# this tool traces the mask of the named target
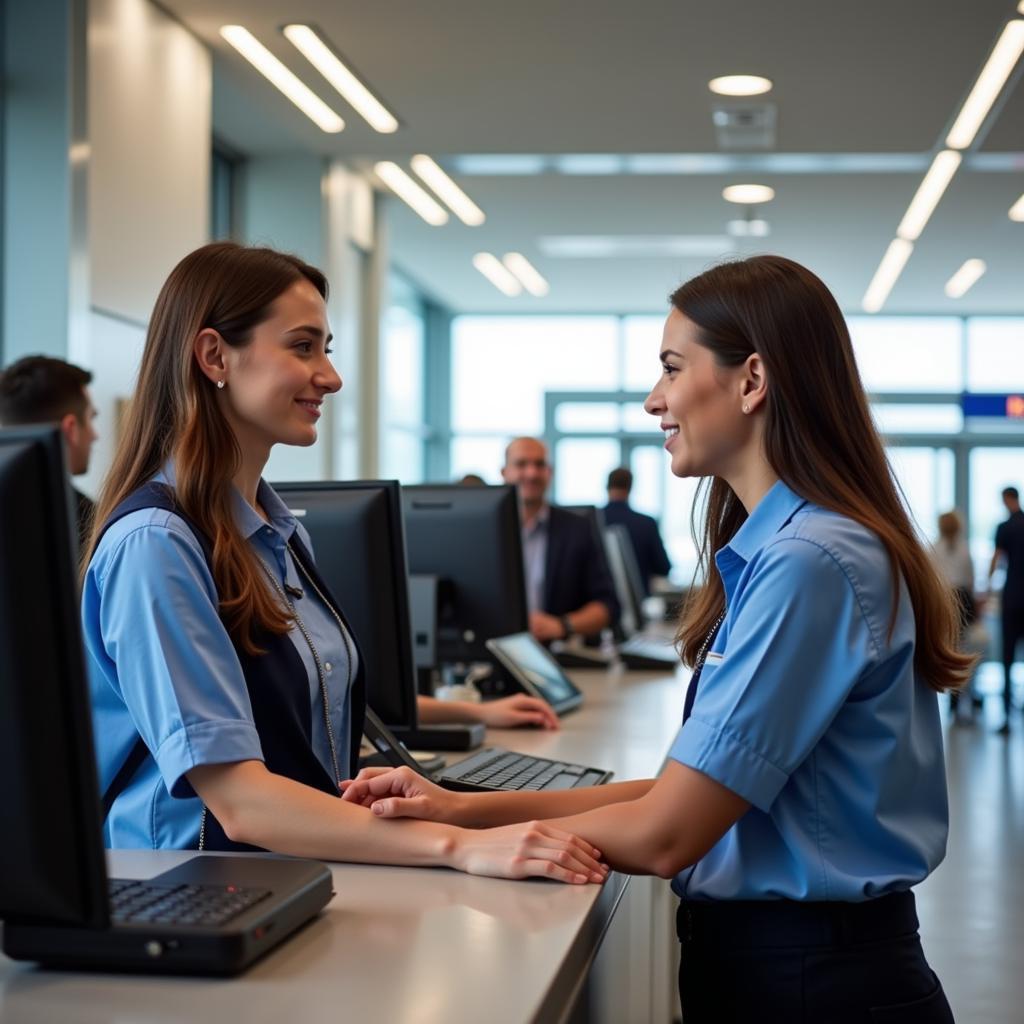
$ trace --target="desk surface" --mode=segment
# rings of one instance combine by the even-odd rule
[[[384,1021],[394,1024],[470,1021],[489,1024],[558,1019],[573,1000],[625,887],[626,879],[614,874],[604,886],[569,887],[542,881],[517,882],[471,877],[449,870],[332,864],[336,894],[321,916],[237,980],[220,980],[47,972],[0,957],[0,1019],[6,1024],[106,1021],[227,1024],[243,1015],[249,1024],[292,1022]],[[587,697],[581,709],[565,718],[559,733],[493,730],[488,739],[498,745],[612,769],[618,781],[656,774],[680,721],[686,675],[681,670],[676,677],[611,671],[572,673]],[[115,851],[109,855],[112,872],[122,877],[149,876],[195,854],[177,852]]]

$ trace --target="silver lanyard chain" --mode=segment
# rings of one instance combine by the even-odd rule
[[[289,610],[311,652],[316,668],[320,690],[325,724],[336,785],[340,787],[341,777],[335,740],[330,715],[330,700],[323,664],[309,632],[298,614],[292,601],[281,585],[273,571],[263,559],[258,558],[274,588]],[[285,543],[290,555],[309,584],[336,621],[342,636],[347,658],[346,692],[351,689],[352,680],[353,654],[347,632],[341,619],[331,603],[327,601],[315,582],[292,550],[290,544]],[[207,809],[204,803],[200,823],[199,850],[204,850]]]
[[[724,620],[726,612],[724,608],[708,633],[703,642],[695,660],[695,670],[702,669],[706,657],[706,653],[714,637],[716,632]]]

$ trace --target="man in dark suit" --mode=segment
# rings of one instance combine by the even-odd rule
[[[93,378],[90,372],[59,359],[40,355],[24,357],[12,364],[0,374],[0,426],[10,426],[52,423],[59,426],[64,438],[68,470],[73,477],[87,472],[92,446],[97,437],[94,425],[96,413],[87,387]],[[86,543],[92,522],[93,502],[75,488],[80,546]]]
[[[671,565],[660,535],[656,519],[633,510],[628,503],[633,481],[633,473],[627,468],[612,469],[607,481],[608,503],[603,512],[607,526],[620,525],[626,528],[631,541],[646,593],[650,593],[651,577],[668,575]]]
[[[552,475],[546,446],[536,438],[520,437],[508,444],[502,475],[506,483],[517,485],[520,504],[531,633],[542,642],[566,638],[574,634],[595,635],[615,621],[619,610],[604,558],[586,520],[572,512],[549,505],[545,499]]]
[[[1024,512],[1021,508],[1019,490],[1015,487],[1005,487],[1001,496],[1009,517],[998,526],[995,539],[995,548],[989,570],[989,582],[1001,563],[1005,568],[1005,580],[1000,600],[1001,612],[1002,654],[1004,673],[1004,698],[1005,717],[1000,732],[1009,733],[1012,704],[1011,674],[1018,642],[1024,639]]]

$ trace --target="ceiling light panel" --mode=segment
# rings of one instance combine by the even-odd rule
[[[1006,25],[958,115],[946,140],[946,145],[955,149],[964,149],[970,146],[1021,55],[1024,50],[1024,20],[1013,20]]]
[[[759,95],[769,92],[772,88],[772,81],[761,76],[745,75],[731,75],[716,78],[710,81],[708,86],[711,91],[719,95],[728,96],[748,96]]]
[[[914,242],[920,235],[960,164],[962,158],[960,153],[950,150],[946,150],[937,154],[913,198],[897,230],[898,237]]]
[[[1019,198],[1008,211],[1008,215],[1011,220],[1018,222],[1024,222],[1024,194]]]
[[[775,196],[774,190],[768,186],[756,184],[739,184],[726,187],[722,193],[723,198],[730,202],[740,204],[759,204],[770,202]]]
[[[334,52],[312,28],[306,25],[293,24],[283,28],[283,34],[294,45],[376,132],[387,134],[394,133],[399,127],[398,120],[343,63]]]
[[[944,288],[945,294],[950,298],[957,299],[961,297],[977,282],[987,269],[984,260],[975,258],[966,260],[954,275],[947,282]]]
[[[545,279],[522,254],[516,252],[506,253],[503,259],[504,266],[516,277],[530,294],[537,297],[544,297],[549,293],[550,289],[549,283]]]
[[[432,158],[422,153],[412,157],[411,166],[414,171],[442,200],[459,218],[462,222],[469,226],[479,226],[485,222],[485,214],[445,172]]]
[[[378,177],[400,198],[428,223],[434,226],[441,226],[448,222],[448,213],[397,164],[389,161],[375,163],[374,170]]]
[[[338,133],[344,129],[344,120],[292,73],[244,27],[236,25],[225,25],[220,28],[220,35],[305,114],[326,133]]]
[[[520,295],[522,291],[522,284],[505,266],[497,257],[487,251],[475,254],[472,261],[475,268],[482,274],[500,291],[508,297],[514,297]]]
[[[862,300],[862,308],[869,313],[876,313],[881,309],[913,250],[913,243],[898,237],[891,242]]]

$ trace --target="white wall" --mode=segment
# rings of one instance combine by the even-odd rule
[[[212,58],[204,44],[147,0],[91,0],[88,36],[88,119],[90,140],[89,205],[91,305],[145,323],[161,284],[180,257],[208,240],[211,143]]]
[[[210,52],[193,35],[147,0],[90,0],[88,34],[88,106],[89,148],[88,191],[91,310],[83,336],[69,339],[67,359],[93,371],[91,391],[99,416],[100,439],[95,446],[89,472],[75,483],[94,496],[113,456],[117,402],[131,396],[144,342],[146,323],[163,280],[183,255],[208,241],[212,66]]]
[[[89,367],[95,377],[90,389],[98,415],[96,426],[99,437],[93,448],[89,472],[75,479],[75,486],[93,497],[97,495],[104,475],[112,460],[114,452],[118,401],[129,397],[134,391],[135,381],[145,339],[145,329],[140,325],[93,311],[88,319],[88,359],[74,352],[69,352],[69,361]]]

